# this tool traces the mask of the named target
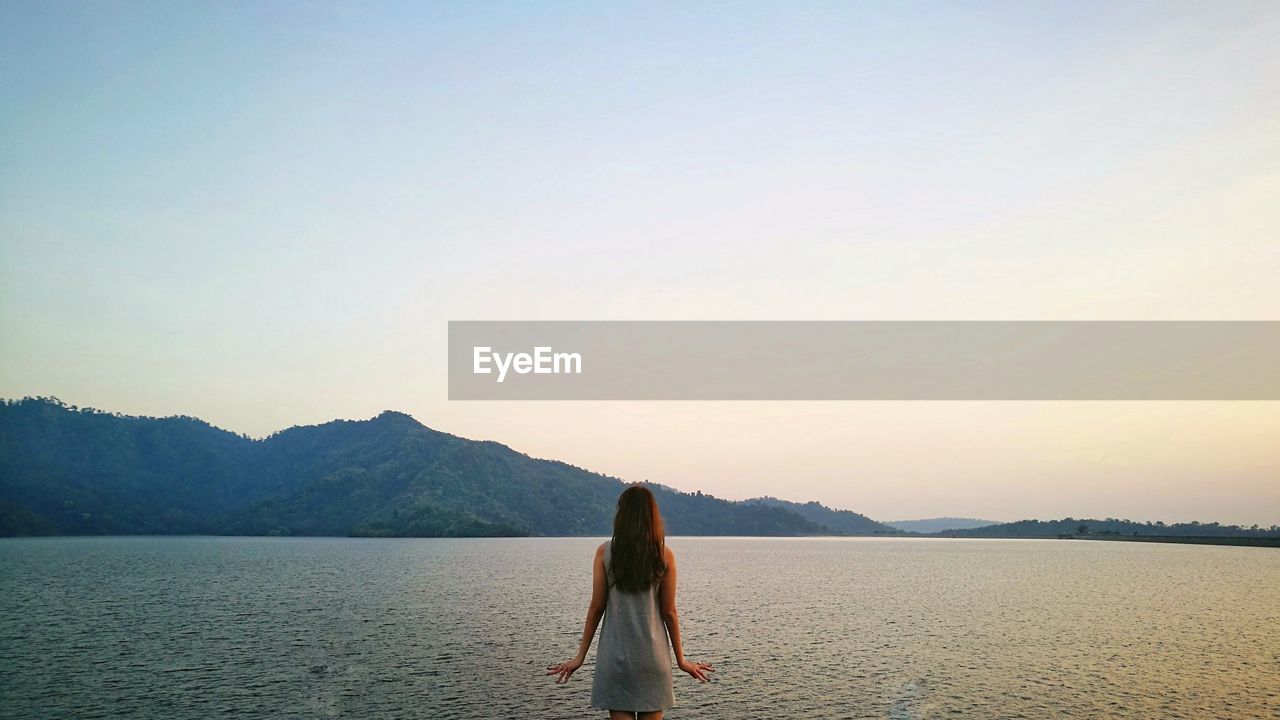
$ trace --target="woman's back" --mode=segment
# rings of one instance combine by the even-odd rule
[[[613,539],[600,545],[593,556],[591,597],[577,654],[572,660],[548,666],[548,675],[557,675],[556,683],[564,683],[582,666],[599,627],[600,631],[592,690],[592,705],[608,710],[612,717],[638,714],[646,720],[660,720],[664,711],[674,705],[671,652],[680,670],[703,683],[714,670],[709,664],[692,662],[684,656],[676,604],[676,556],[665,545],[663,524],[655,498],[646,486],[635,484],[622,491],[615,514]]]
[[[597,654],[592,691],[592,706],[608,708],[632,708],[650,710],[666,710],[674,704],[671,661],[667,634],[660,610],[660,583],[655,582],[648,589],[638,592],[626,592],[618,589],[611,579]],[[603,557],[606,571],[612,579],[612,540],[604,544]]]

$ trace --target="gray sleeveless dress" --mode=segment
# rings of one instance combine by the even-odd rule
[[[608,599],[598,644],[592,688],[591,705],[602,709],[641,712],[667,710],[674,705],[670,648],[666,631],[659,609],[659,584],[638,594],[619,591],[610,581]],[[611,540],[605,545],[604,560],[606,571],[611,575]]]

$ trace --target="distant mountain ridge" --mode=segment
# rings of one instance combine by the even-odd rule
[[[860,514],[847,510],[832,509],[815,501],[800,503],[782,500],[768,496],[742,501],[744,503],[783,508],[794,512],[810,521],[827,527],[840,533],[853,535],[876,534],[897,534],[898,530],[886,524],[880,523]]]
[[[963,529],[971,529],[1001,524],[997,521],[985,520],[972,518],[941,517],[911,520],[890,521],[884,524],[903,531],[928,534],[950,530]]]

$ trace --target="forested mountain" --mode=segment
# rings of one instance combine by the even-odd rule
[[[254,442],[190,417],[133,418],[68,407],[54,400],[24,400],[0,405],[0,531],[4,534],[78,534],[198,532],[208,530],[207,521],[264,495],[260,484],[253,481],[249,468]]]
[[[133,417],[68,406],[52,398],[0,401],[0,536],[64,534],[203,534],[420,536],[607,535],[622,481],[559,462],[532,458],[495,442],[466,440],[427,428],[405,414],[388,411],[366,421],[338,420],[314,426],[294,427],[260,440],[222,430],[192,417]],[[652,484],[671,535],[726,535],[893,534],[901,531],[853,512],[768,498],[736,502]],[[1030,520],[945,532],[962,537],[1054,537],[1060,535],[1280,536],[1280,528],[1241,528],[1210,523],[1167,524],[1068,518],[1055,521]]]
[[[852,535],[871,534],[895,534],[901,532],[888,525],[877,522],[863,515],[851,511],[833,509],[814,501],[806,503],[798,503],[766,496],[743,501],[747,504],[784,508],[792,511],[810,521],[827,527],[839,533]]]
[[[0,404],[0,534],[192,534],[451,536],[520,535],[604,535],[610,533],[612,510],[624,482],[560,462],[532,458],[497,443],[468,440],[427,428],[405,414],[388,411],[368,421],[335,421],[316,426],[294,427],[257,441],[188,417],[154,418],[125,416],[71,407],[53,399],[27,399]],[[689,494],[654,485],[670,534],[737,535],[832,534],[832,530],[781,507],[734,503],[699,493]]]

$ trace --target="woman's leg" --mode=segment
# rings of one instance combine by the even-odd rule
[[[663,716],[663,711],[658,711],[637,713],[637,720],[662,720]]]

